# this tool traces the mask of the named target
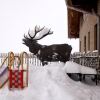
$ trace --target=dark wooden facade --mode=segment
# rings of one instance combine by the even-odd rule
[[[71,9],[68,9],[68,37],[71,38],[79,38],[79,30],[80,22],[79,24],[80,18],[82,15],[82,13],[76,11]]]

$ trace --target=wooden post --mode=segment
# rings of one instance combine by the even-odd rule
[[[26,85],[24,82],[24,87],[28,87],[28,73],[29,61],[28,54],[26,52],[22,52],[20,56],[21,58],[21,65],[23,69],[24,81],[25,82],[26,80]],[[26,78],[25,76],[26,74]]]

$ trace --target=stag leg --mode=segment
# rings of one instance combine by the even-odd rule
[[[42,64],[43,66],[48,64],[48,62],[46,61],[42,61]]]

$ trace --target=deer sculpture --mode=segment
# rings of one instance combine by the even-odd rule
[[[72,48],[70,45],[66,44],[60,44],[46,45],[42,45],[38,43],[38,39],[39,40],[45,37],[45,36],[53,34],[53,32],[49,29],[45,27],[39,28],[41,27],[35,26],[34,31],[30,31],[29,29],[28,34],[29,35],[25,35],[24,33],[23,44],[25,44],[28,48],[29,46],[29,51],[35,55],[41,60],[43,66],[44,65],[48,63],[46,62],[59,61],[64,62],[64,63],[69,60],[70,56],[70,55]]]

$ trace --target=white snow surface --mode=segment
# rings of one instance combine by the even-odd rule
[[[52,63],[43,67],[39,66],[36,66],[30,65],[29,70],[29,86],[26,88],[22,90],[9,90],[7,86],[7,83],[0,91],[0,100],[100,100],[100,87],[98,86],[91,86],[83,84],[84,83],[74,81],[67,76],[66,71],[64,67],[65,67],[63,63],[59,63],[55,62],[57,63]]]
[[[75,73],[88,74],[97,74],[96,69],[85,66],[83,66],[74,62],[70,61],[67,61],[65,65],[64,64],[64,69],[66,72],[67,73]]]

